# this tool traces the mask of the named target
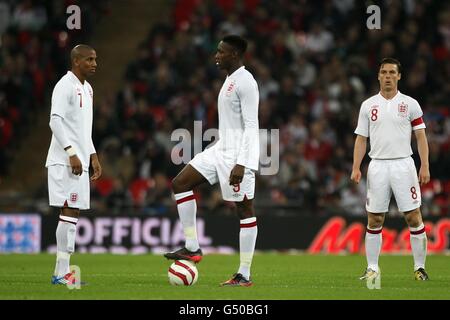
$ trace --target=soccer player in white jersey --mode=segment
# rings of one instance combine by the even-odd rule
[[[257,236],[257,224],[253,204],[255,185],[255,172],[258,168],[259,160],[259,130],[258,115],[259,93],[257,84],[251,73],[244,68],[243,57],[247,47],[247,40],[235,35],[224,36],[220,42],[215,57],[217,66],[227,72],[227,76],[218,96],[219,140],[215,145],[196,155],[173,180],[173,190],[185,237],[185,247],[173,252],[165,253],[165,258],[177,260],[187,259],[197,263],[202,259],[202,252],[197,239],[196,226],[196,202],[194,197],[193,188],[203,183],[208,182],[212,185],[216,183],[220,184],[223,200],[235,202],[240,220],[240,265],[238,271],[227,281],[220,285],[225,286],[251,286],[250,270]]]
[[[90,209],[90,193],[89,166],[92,165],[93,173],[90,180],[97,180],[101,175],[101,168],[92,139],[93,105],[93,91],[91,85],[85,80],[96,72],[96,51],[87,45],[76,45],[71,52],[71,69],[59,81],[54,88],[51,101],[50,124],[52,136],[46,163],[48,175],[49,205],[60,208],[59,222],[56,231],[57,253],[56,264],[51,284],[66,284],[74,280],[69,269],[70,263],[70,256],[74,253],[75,245],[76,226],[79,216],[80,210]]]
[[[401,77],[401,65],[398,60],[391,58],[386,58],[381,61],[378,74],[378,78],[380,85],[380,92],[362,103],[357,126],[351,178],[354,182],[359,183],[361,176],[360,166],[366,151],[367,138],[370,138],[370,150],[369,155],[371,159],[367,174],[367,191],[366,208],[368,215],[368,222],[365,239],[366,256],[368,265],[364,274],[359,278],[363,280],[376,278],[380,273],[378,261],[382,243],[382,227],[392,194],[393,193],[397,203],[399,211],[403,212],[410,231],[410,240],[414,261],[414,275],[416,280],[428,280],[428,276],[425,270],[427,239],[420,209],[421,203],[420,185],[428,183],[430,179],[428,155],[428,146],[423,119],[423,113],[419,104],[416,100],[398,91],[397,85]],[[411,140],[412,130],[416,138],[421,165],[418,176],[412,157]]]

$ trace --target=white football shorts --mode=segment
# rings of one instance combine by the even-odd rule
[[[85,210],[90,209],[90,187],[89,172],[85,171],[79,176],[72,174],[72,170],[71,167],[63,165],[52,165],[48,167],[48,179],[49,201],[50,206],[60,207],[61,208],[66,206],[70,208],[77,208],[81,210]]]
[[[413,210],[421,206],[421,193],[416,168],[413,160],[410,156],[406,158],[382,160],[378,159],[372,159],[368,167],[367,180],[367,190],[366,211],[373,213],[383,213],[388,212],[390,200],[393,192],[400,213]]]
[[[239,202],[243,201],[245,196],[248,199],[254,199],[255,183],[255,174],[254,170],[245,168],[243,180],[239,185],[229,185],[229,180],[231,172],[235,164],[235,160],[229,159],[219,151],[216,151],[215,148],[209,148],[198,154],[188,163],[193,167],[213,185],[219,181],[223,199],[226,201]]]

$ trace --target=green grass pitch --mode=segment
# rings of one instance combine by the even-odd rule
[[[175,287],[168,283],[167,272],[170,262],[159,255],[101,255],[75,254],[70,261],[81,268],[81,278],[89,284],[78,290],[70,290],[65,286],[55,286],[50,284],[50,279],[54,266],[55,256],[50,254],[24,255],[9,254],[0,256],[0,299],[88,299],[130,299],[211,300],[248,300],[357,299],[450,299],[450,256],[440,255],[431,255],[427,257],[427,270],[432,280],[425,282],[414,281],[411,256],[398,256],[384,255],[380,257],[380,265],[382,272],[380,289],[369,290],[365,282],[358,279],[365,266],[365,257],[357,255],[328,256],[324,255],[296,255],[259,253],[254,256],[252,271],[254,286],[249,288],[239,287],[219,287],[219,283],[225,280],[235,272],[239,263],[239,255],[206,255],[198,267],[200,276],[196,285],[189,287]]]

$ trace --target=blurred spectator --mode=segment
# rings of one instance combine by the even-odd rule
[[[65,1],[1,0],[0,5],[0,178],[8,173],[10,163],[13,155],[22,143],[22,138],[32,129],[32,125],[37,113],[47,109],[45,100],[59,77],[67,71],[69,51],[76,42],[85,40],[91,35],[93,30],[89,25],[91,19],[106,13],[105,11],[107,0],[96,1],[94,6],[87,0],[75,1],[83,8],[89,8],[84,18],[86,24],[83,30],[68,31],[65,24],[66,18]]]
[[[46,10],[41,4],[35,3],[31,0],[22,0],[14,9],[12,22],[13,26],[17,26],[18,30],[26,30],[37,31],[41,29],[47,22],[47,17]]]
[[[435,178],[434,187],[426,189],[425,212],[431,214],[448,213],[448,194],[442,193],[449,178],[450,121],[448,112],[450,63],[446,60],[449,50],[449,7],[435,2],[424,5],[415,1],[397,3],[389,9],[380,31],[366,29],[364,24],[356,21],[365,21],[365,4],[354,0],[297,3],[283,0],[271,1],[221,1],[204,3],[200,1],[179,0],[174,3],[175,18],[172,25],[159,25],[150,31],[148,38],[140,47],[135,61],[130,62],[124,87],[116,102],[116,107],[127,120],[108,125],[110,134],[116,136],[135,156],[136,176],[128,183],[134,209],[154,214],[165,212],[160,205],[172,207],[169,183],[178,170],[169,158],[176,142],[170,141],[171,132],[178,128],[188,129],[193,136],[193,122],[202,120],[202,130],[217,127],[217,108],[215,99],[225,77],[215,68],[213,56],[219,39],[226,33],[239,33],[249,39],[246,67],[254,70],[260,89],[260,128],[280,128],[280,167],[277,175],[257,177],[258,196],[255,200],[262,210],[273,206],[298,208],[301,213],[364,215],[365,182],[355,186],[349,183],[353,150],[353,135],[360,104],[378,91],[377,70],[381,57],[394,56],[405,65],[400,90],[417,98],[424,111],[429,134],[431,175]],[[229,205],[223,202],[217,189],[208,191],[199,188],[200,205],[216,210],[229,210]],[[418,30],[426,30],[427,36],[423,38]],[[110,118],[109,114],[99,113],[100,117]],[[367,166],[367,157],[362,166]]]
[[[194,121],[201,121],[202,135],[206,129],[217,127],[217,96],[225,76],[215,66],[214,55],[219,39],[226,33],[240,33],[250,41],[245,64],[256,76],[260,91],[260,128],[280,130],[280,166],[277,176],[258,176],[256,204],[260,214],[273,211],[269,208],[290,208],[298,214],[364,214],[364,182],[357,186],[348,183],[352,162],[354,131],[361,103],[379,90],[377,78],[378,63],[383,57],[392,56],[402,61],[403,73],[399,85],[401,91],[416,98],[422,106],[430,145],[430,167],[432,180],[424,189],[424,215],[449,215],[450,165],[450,6],[444,1],[376,1],[383,13],[382,30],[366,29],[366,2],[353,0],[305,1],[224,0],[216,1],[174,0],[172,22],[155,25],[137,49],[136,58],[129,63],[121,90],[107,104],[96,106],[95,143],[101,146],[110,168],[105,168],[105,177],[95,188],[96,210],[105,212],[122,208],[150,214],[169,214],[175,212],[170,193],[170,182],[182,166],[171,161],[172,148],[180,141],[171,141],[172,131],[182,128],[190,131],[192,142],[194,138]],[[0,34],[3,30],[0,64],[0,144],[7,145],[21,129],[15,127],[29,103],[33,104],[40,95],[39,83],[52,81],[63,63],[56,58],[51,66],[48,61],[67,46],[53,48],[33,31],[4,30],[6,19],[12,23],[14,11],[21,18],[14,18],[23,28],[39,28],[44,20],[53,21],[62,11],[53,9],[62,3],[55,0],[51,11],[47,5],[44,16],[41,6],[33,6],[34,1],[7,2],[0,7],[0,17],[9,10],[8,18],[0,20]],[[223,202],[217,190],[198,189],[199,205],[214,210],[229,211],[232,205]],[[18,90],[30,94],[17,97],[12,93]],[[113,155],[108,148],[112,140],[115,145]],[[0,159],[9,155],[0,149]],[[413,158],[418,161],[417,150]],[[362,165],[367,166],[367,156]],[[210,141],[203,141],[204,148]]]

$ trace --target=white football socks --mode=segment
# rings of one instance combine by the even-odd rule
[[[427,238],[423,222],[421,225],[415,228],[410,227],[410,242],[413,255],[414,259],[414,270],[421,268],[425,268],[425,264],[427,251]]]
[[[197,208],[196,201],[192,190],[187,192],[179,193],[174,195],[177,205],[180,220],[183,227],[186,242],[185,243],[185,247],[190,251],[195,251],[199,249],[199,245],[197,236],[196,225],[196,218]]]
[[[379,269],[378,262],[381,249],[382,241],[382,227],[372,229],[367,227],[365,238],[365,245],[366,255],[368,267],[378,273]]]
[[[254,253],[257,235],[257,228],[256,217],[253,217],[241,220],[240,221],[240,265],[238,273],[241,273],[248,281],[250,278],[250,270]]]
[[[57,252],[57,256],[55,268],[54,275],[61,277],[65,275],[70,272],[70,255],[74,252],[75,248],[76,222],[77,224],[78,219],[76,218],[59,215],[60,220],[57,227],[56,232]]]

